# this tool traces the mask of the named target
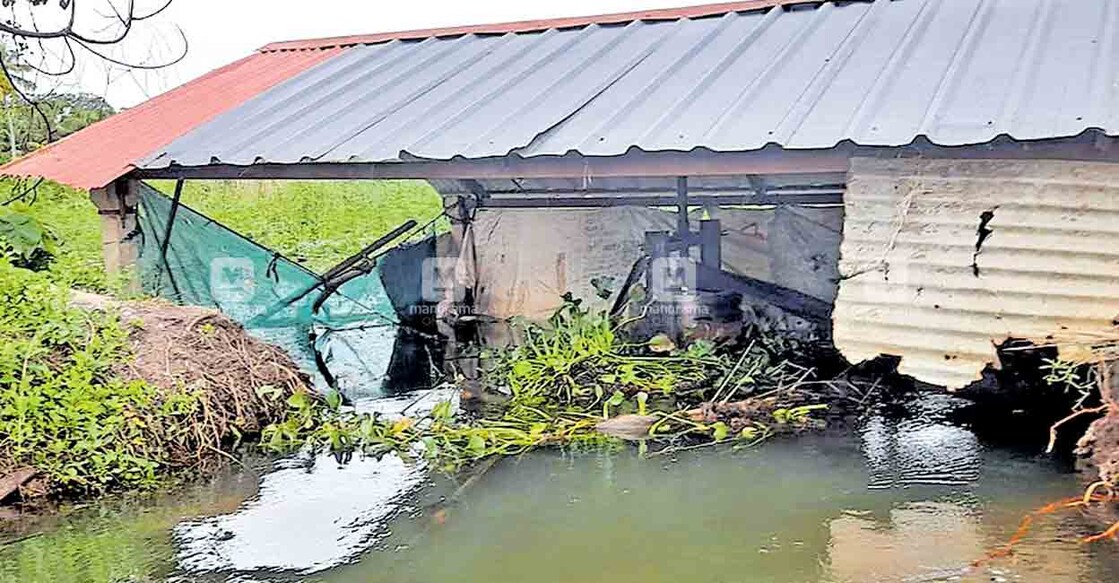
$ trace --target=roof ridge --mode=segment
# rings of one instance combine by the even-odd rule
[[[433,37],[458,36],[469,34],[500,34],[514,32],[532,32],[558,28],[571,28],[587,26],[593,24],[616,24],[635,21],[677,20],[684,18],[692,18],[802,4],[822,4],[833,0],[738,0],[738,1],[680,7],[584,16],[531,20],[378,33],[275,42],[258,49],[259,52],[270,52],[335,48],[397,40],[413,40]]]

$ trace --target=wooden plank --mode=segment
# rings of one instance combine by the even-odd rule
[[[38,472],[35,468],[29,467],[20,467],[0,478],[0,501],[2,501],[10,495],[17,491],[21,486],[36,476]]]

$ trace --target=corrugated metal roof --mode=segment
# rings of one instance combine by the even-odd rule
[[[1011,337],[1028,339],[1040,344],[1059,343],[1062,356],[1074,360],[1090,354],[1086,346],[1115,337],[1114,320],[1119,313],[1119,166],[1113,164],[1053,161],[886,160],[854,158],[848,183],[840,271],[843,277],[833,316],[835,345],[853,362],[884,354],[902,356],[900,371],[929,383],[959,388],[977,379],[987,363],[997,362],[996,345]],[[992,231],[976,251],[983,212],[993,213],[984,226]]]
[[[754,10],[776,6],[789,6],[799,4],[818,4],[823,0],[747,0],[742,1],[608,14],[462,26],[312,39],[307,39],[272,43],[260,49],[265,52],[272,51],[316,49],[356,46],[362,44],[373,44],[393,40],[425,39],[431,37],[461,36],[467,34],[502,34],[512,32],[537,32],[550,29],[583,27],[592,24],[616,24],[637,21],[653,21],[674,20],[724,14],[729,12]]]
[[[100,122],[0,168],[0,176],[45,177],[74,187],[86,189],[102,187],[130,171],[135,162],[190,130],[286,79],[336,54],[339,50],[309,50],[278,53],[258,53],[214,71],[183,86]]]
[[[1022,140],[1075,136],[1090,128],[1119,133],[1117,30],[1119,3],[1107,0],[880,0],[872,2],[833,2],[664,20],[582,25],[571,28],[378,42],[348,48],[341,55],[251,100],[158,151],[145,166],[319,162],[384,162],[404,160],[559,155],[616,156],[635,148],[647,151],[750,151],[772,143],[791,149],[829,148],[843,142],[881,146],[902,146],[921,136],[945,146],[985,143],[1003,134]]]

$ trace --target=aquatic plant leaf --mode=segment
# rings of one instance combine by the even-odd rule
[[[395,436],[400,434],[412,427],[415,423],[414,419],[407,417],[402,417],[393,424],[390,430],[390,434]]]
[[[467,445],[467,451],[475,457],[479,457],[485,454],[486,446],[485,439],[480,435],[475,433],[470,436]]]
[[[666,334],[658,334],[650,339],[647,344],[650,350],[655,353],[669,353],[676,349],[675,343]]]
[[[519,361],[514,364],[512,368],[513,375],[520,377],[524,377],[529,376],[532,372],[532,366],[531,362],[525,361]]]
[[[292,394],[287,400],[288,406],[294,409],[303,409],[309,406],[311,400],[309,396],[306,392],[299,391]]]
[[[333,411],[339,411],[343,401],[341,393],[333,389],[326,393],[325,399],[328,407]]]
[[[447,400],[442,400],[433,407],[431,414],[433,419],[440,422],[444,422],[450,419],[453,415],[453,411],[451,402]]]

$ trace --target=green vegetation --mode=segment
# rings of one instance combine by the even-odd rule
[[[105,276],[102,266],[99,217],[87,194],[51,183],[42,183],[29,197],[0,208],[0,476],[19,466],[37,467],[48,493],[86,495],[119,488],[149,488],[198,463],[200,449],[220,450],[231,433],[239,434],[237,424],[205,414],[225,408],[205,401],[232,397],[212,389],[204,395],[187,387],[156,387],[141,381],[123,381],[121,373],[133,357],[128,337],[137,331],[113,314],[74,308],[69,303],[69,288],[109,294],[120,288],[118,281]],[[331,266],[406,219],[426,220],[439,211],[439,198],[430,188],[418,183],[198,183],[187,186],[185,201],[220,221],[319,270]],[[238,404],[247,399],[233,396]]]
[[[49,276],[12,266],[7,260],[0,260],[0,361],[0,427],[5,428],[0,446],[0,470],[32,465],[46,477],[51,487],[62,491],[99,492],[115,486],[146,487],[155,484],[157,467],[166,463],[170,453],[164,441],[179,438],[189,427],[173,428],[191,412],[197,400],[189,394],[163,395],[143,382],[125,382],[115,376],[112,369],[129,359],[127,332],[113,315],[70,307],[66,290],[53,284]]]
[[[7,207],[0,207],[0,256],[4,257],[14,265],[34,270],[43,270],[53,258],[57,241],[52,232],[36,218],[23,211]]]
[[[425,222],[441,211],[439,195],[425,183],[410,181],[381,182],[187,182],[183,202],[225,225],[317,271],[325,270],[361,249],[382,234],[411,218]],[[99,218],[87,194],[47,181],[39,186],[30,202],[19,202],[0,208],[0,235],[10,252],[13,239],[5,231],[5,218],[16,214],[34,221],[52,258],[45,267],[57,284],[100,293],[111,293],[121,289],[121,278],[108,278],[103,270]],[[156,185],[165,192],[173,192],[173,183],[161,182]]]
[[[302,447],[330,450],[342,460],[359,451],[371,456],[394,452],[409,456],[417,452],[445,471],[454,471],[466,464],[493,455],[515,455],[540,446],[598,445],[613,442],[616,431],[604,427],[610,419],[624,419],[635,439],[650,440],[662,451],[728,441],[753,444],[779,431],[798,430],[815,425],[810,413],[823,408],[801,389],[814,372],[790,360],[797,354],[805,358],[802,347],[770,341],[759,335],[743,350],[718,351],[711,343],[699,342],[679,351],[663,336],[641,344],[627,342],[622,331],[627,322],[616,322],[603,313],[589,311],[570,298],[545,325],[521,323],[522,344],[486,354],[485,384],[490,392],[508,395],[505,403],[479,417],[455,416],[449,402],[441,402],[424,418],[386,419],[379,415],[345,409],[336,393],[320,400],[301,393],[288,399],[288,418],[264,430],[264,443],[280,452]]]
[[[0,259],[0,477],[25,466],[37,470],[40,481],[31,488],[31,495],[90,495],[118,489],[146,489],[172,481],[182,472],[206,473],[245,436],[257,436],[264,425],[280,418],[284,410],[261,392],[286,397],[305,387],[295,364],[276,348],[248,338],[241,327],[215,313],[156,302],[106,303],[105,299],[80,308],[73,305],[69,290],[54,283],[50,274],[18,268]]]
[[[52,279],[60,285],[103,293],[119,289],[119,282],[107,277],[104,271],[101,252],[100,222],[95,208],[87,195],[54,183],[44,182],[27,201],[16,202],[0,209],[0,216],[17,214],[31,219],[41,231],[45,244],[41,246],[52,258],[44,265]],[[9,248],[14,244],[13,239],[6,236],[0,227],[0,237]]]
[[[440,196],[426,183],[417,181],[224,182],[188,182],[184,184],[183,200],[185,204],[265,246],[275,250],[317,272],[322,272],[364,248],[378,237],[411,218],[425,224],[442,211]],[[167,195],[173,194],[174,184],[168,181],[159,181],[153,184]]]

